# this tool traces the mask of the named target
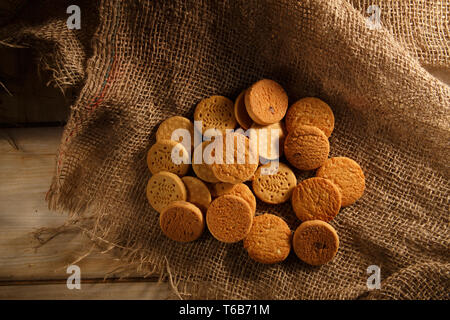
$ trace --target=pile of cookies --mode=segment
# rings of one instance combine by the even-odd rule
[[[329,223],[338,213],[341,207],[349,206],[362,196],[365,188],[365,180],[363,172],[357,162],[345,157],[328,158],[330,147],[328,139],[334,128],[334,116],[330,107],[320,99],[310,97],[301,99],[288,107],[288,95],[278,83],[264,78],[242,92],[234,103],[224,96],[213,96],[200,101],[194,112],[194,123],[187,118],[176,116],[167,119],[160,124],[156,134],[156,142],[150,149],[147,156],[147,164],[152,175],[147,186],[147,197],[151,206],[160,214],[160,225],[163,233],[171,239],[181,242],[193,241],[201,236],[206,226],[213,237],[225,243],[233,243],[243,240],[243,245],[252,259],[265,264],[277,263],[286,259],[293,247],[295,254],[303,261],[311,265],[321,265],[333,259],[339,247],[339,238],[336,231]],[[266,213],[256,216],[256,200],[255,196],[263,202],[274,205],[291,201],[294,213],[302,222],[293,234],[286,222],[277,215]],[[317,170],[315,177],[298,182],[292,169],[283,160],[299,170]],[[223,142],[221,153],[214,147],[219,139]],[[244,131],[256,133],[250,139]],[[231,141],[231,150],[224,147]]]

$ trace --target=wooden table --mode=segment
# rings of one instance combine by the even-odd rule
[[[158,284],[155,278],[145,279],[132,272],[130,277],[121,279],[114,275],[104,282],[105,270],[111,270],[116,262],[111,255],[95,252],[77,264],[81,271],[81,289],[68,289],[66,283],[68,277],[67,268],[85,249],[92,247],[87,239],[82,239],[79,234],[62,234],[36,250],[37,241],[33,241],[31,232],[41,227],[57,227],[65,222],[66,215],[48,210],[45,195],[48,190],[54,172],[55,156],[62,132],[62,127],[43,128],[1,129],[0,150],[0,299],[159,299],[174,298],[167,283]]]

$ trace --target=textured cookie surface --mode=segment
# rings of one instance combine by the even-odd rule
[[[182,144],[172,140],[160,140],[155,143],[150,149],[147,154],[147,164],[149,169],[152,174],[155,174],[162,171],[167,171],[182,176],[186,174],[190,166],[189,161],[189,154],[183,146]],[[182,159],[184,161],[178,164],[177,165],[172,156],[172,150],[176,151],[178,155],[178,159]]]
[[[212,96],[202,100],[197,106],[194,113],[194,121],[202,121],[202,133],[209,129],[216,129],[225,132],[226,129],[235,129],[237,122],[234,113],[234,106],[232,101],[225,97],[221,96]]]
[[[253,120],[249,116],[245,106],[245,94],[246,90],[243,90],[237,98],[234,104],[234,111],[235,117],[239,125],[245,130],[249,129],[252,124],[253,124]]]
[[[220,182],[212,185],[211,184],[210,191],[212,196],[217,197],[225,194],[231,191],[232,189],[236,184]]]
[[[194,126],[192,122],[188,119],[184,117],[178,116],[174,116],[165,120],[160,124],[156,133],[156,141],[165,140],[172,140],[172,134],[178,129],[183,129],[188,131],[190,135],[190,140],[189,144],[193,146],[194,140]],[[181,136],[175,141],[182,143],[184,138]]]
[[[208,228],[211,233],[217,240],[228,243],[231,243],[239,241],[245,238],[249,232],[252,224],[254,215],[248,203],[243,199],[234,195],[224,195],[215,199],[210,205],[207,212],[206,219]]]
[[[271,214],[263,214],[255,217],[250,231],[248,235],[244,240],[243,244],[249,255],[253,259],[258,262],[266,264],[271,264],[280,262],[286,259],[289,254],[291,246],[291,231],[286,222],[279,217]]]
[[[204,158],[205,152],[205,148],[212,142],[208,141],[204,141],[196,147],[193,153],[192,163],[192,167],[197,177],[204,181],[212,183],[216,183],[220,181],[215,177],[215,176],[212,170],[211,165],[206,163]]]
[[[288,109],[285,120],[286,124],[286,128],[289,133],[297,127],[301,125],[307,125],[316,127],[323,131],[326,136],[329,137],[334,129],[335,118],[331,108],[323,101],[317,98],[312,97],[308,97],[299,100]]]
[[[266,203],[273,204],[277,204],[285,202],[290,199],[293,190],[297,184],[297,180],[295,175],[291,169],[286,165],[282,163],[279,163],[277,168],[272,162],[259,167],[255,174],[255,177],[252,182],[253,191],[259,199]]]
[[[187,201],[193,204],[199,208],[205,213],[211,202],[211,195],[209,190],[207,186],[199,179],[194,177],[188,176],[184,176],[182,180],[186,187],[187,191]]]
[[[164,234],[169,238],[175,241],[182,242],[188,242],[193,241],[199,238],[203,232],[205,226],[203,215],[199,208],[189,202],[181,201],[175,201],[166,207],[160,214],[160,226]]]
[[[286,158],[292,165],[301,170],[312,170],[321,166],[327,160],[330,149],[328,138],[325,135],[320,129],[312,126],[300,126],[289,132],[285,140],[284,151]]]
[[[283,151],[284,143],[286,132],[284,124],[281,122],[277,122],[270,125],[264,126],[256,124],[252,124],[251,128],[255,130],[255,137],[257,140],[257,144],[258,152],[259,156],[265,160],[275,160],[279,158],[283,155]]]
[[[254,174],[258,166],[258,157],[256,148],[251,148],[249,139],[244,135],[237,133],[233,133],[219,138],[215,140],[222,145],[222,163],[213,163],[211,166],[214,176],[220,181],[235,184],[250,180]]]
[[[146,193],[148,200],[150,204],[156,211],[160,213],[164,208],[174,201],[180,200],[185,201],[187,198],[187,192],[184,184],[180,178],[176,175],[172,173],[168,172],[159,172],[151,177],[147,185]]]
[[[317,170],[316,176],[328,179],[336,185],[342,196],[342,206],[347,206],[352,204],[363,195],[365,188],[365,179],[364,174],[360,166],[352,159],[345,157],[335,157],[327,160],[322,167]]]
[[[247,111],[252,120],[258,124],[263,125],[268,125],[280,121],[285,116],[288,106],[288,97],[285,91],[279,84],[272,80],[267,79],[263,79],[252,85],[245,93],[245,103]]]
[[[339,239],[335,229],[327,223],[320,220],[311,220],[302,223],[295,232],[293,238],[293,248],[296,255],[303,261],[311,265],[316,266],[324,264],[332,260],[338,251],[339,245]]]
[[[339,212],[341,205],[341,194],[337,187],[329,180],[315,177],[315,178],[306,179],[299,183],[293,190],[291,200],[293,209],[297,216],[301,221],[314,220],[321,220],[327,222],[332,220]]]
[[[241,183],[233,185],[231,188],[225,188],[221,193],[221,195],[228,194],[237,196],[245,200],[249,205],[253,213],[257,212],[256,211],[256,199],[249,187],[245,184]]]

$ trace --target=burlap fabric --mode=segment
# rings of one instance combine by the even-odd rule
[[[69,30],[65,27],[67,2],[35,1],[20,8],[15,18],[6,22],[0,33],[4,44],[26,44],[38,50],[58,85],[79,87],[79,96],[73,104],[57,157],[54,181],[49,192],[49,205],[55,209],[70,212],[72,220],[100,245],[114,250],[124,263],[138,266],[149,273],[167,275],[168,269],[183,298],[345,299],[364,298],[449,298],[450,276],[449,245],[449,194],[450,88],[427,72],[422,66],[450,67],[449,27],[450,5],[449,1],[375,1],[381,8],[381,29],[371,31],[366,22],[366,9],[373,1],[318,0],[174,1],[129,1],[106,0],[81,2],[82,17],[81,30]],[[282,264],[269,266],[258,264],[249,259],[241,244],[221,244],[207,233],[197,242],[186,244],[175,243],[163,236],[158,225],[158,216],[147,203],[144,189],[150,176],[144,160],[159,122],[171,115],[192,116],[196,102],[207,96],[217,94],[235,98],[241,90],[262,77],[274,79],[285,87],[292,102],[303,96],[317,96],[328,102],[336,114],[336,128],[331,138],[331,156],[348,156],[360,163],[367,177],[367,191],[355,205],[343,209],[332,223],[340,235],[341,246],[335,260],[321,267],[309,267],[292,255]],[[258,213],[266,211],[282,215],[294,230],[298,224],[289,205],[269,206],[258,203]],[[370,264],[381,267],[381,290],[369,291],[366,284]],[[313,174],[297,172],[300,178]]]

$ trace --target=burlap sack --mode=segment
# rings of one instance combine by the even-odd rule
[[[139,265],[145,272],[166,275],[169,270],[183,298],[327,299],[382,298],[449,298],[450,277],[449,244],[449,194],[450,88],[425,70],[423,66],[450,68],[449,26],[450,6],[449,1],[374,1],[381,9],[381,29],[371,30],[366,9],[373,1],[328,0],[164,1],[130,1],[105,0],[80,2],[82,17],[81,30],[67,30],[65,8],[73,2],[34,1],[20,8],[17,15],[0,30],[3,44],[26,44],[38,50],[58,85],[80,87],[79,96],[73,104],[56,160],[55,178],[49,193],[50,208],[70,212],[74,223],[84,230],[97,243],[115,251],[124,263]],[[150,176],[144,160],[159,122],[171,115],[192,116],[196,102],[207,96],[217,94],[235,98],[242,89],[264,76],[284,85],[292,102],[303,96],[317,96],[328,102],[336,114],[336,128],[331,138],[331,156],[348,156],[360,163],[367,177],[367,189],[363,198],[353,205],[342,210],[332,223],[340,235],[341,246],[335,260],[321,267],[309,267],[292,255],[284,263],[269,266],[256,263],[249,259],[241,244],[221,244],[207,233],[197,242],[186,244],[175,243],[162,235],[158,225],[158,216],[147,203],[144,189]],[[294,230],[298,224],[289,205],[269,206],[258,203],[258,213],[266,211],[282,215]],[[366,283],[370,264],[381,267],[382,289],[369,291]],[[297,172],[300,178],[313,174]]]

